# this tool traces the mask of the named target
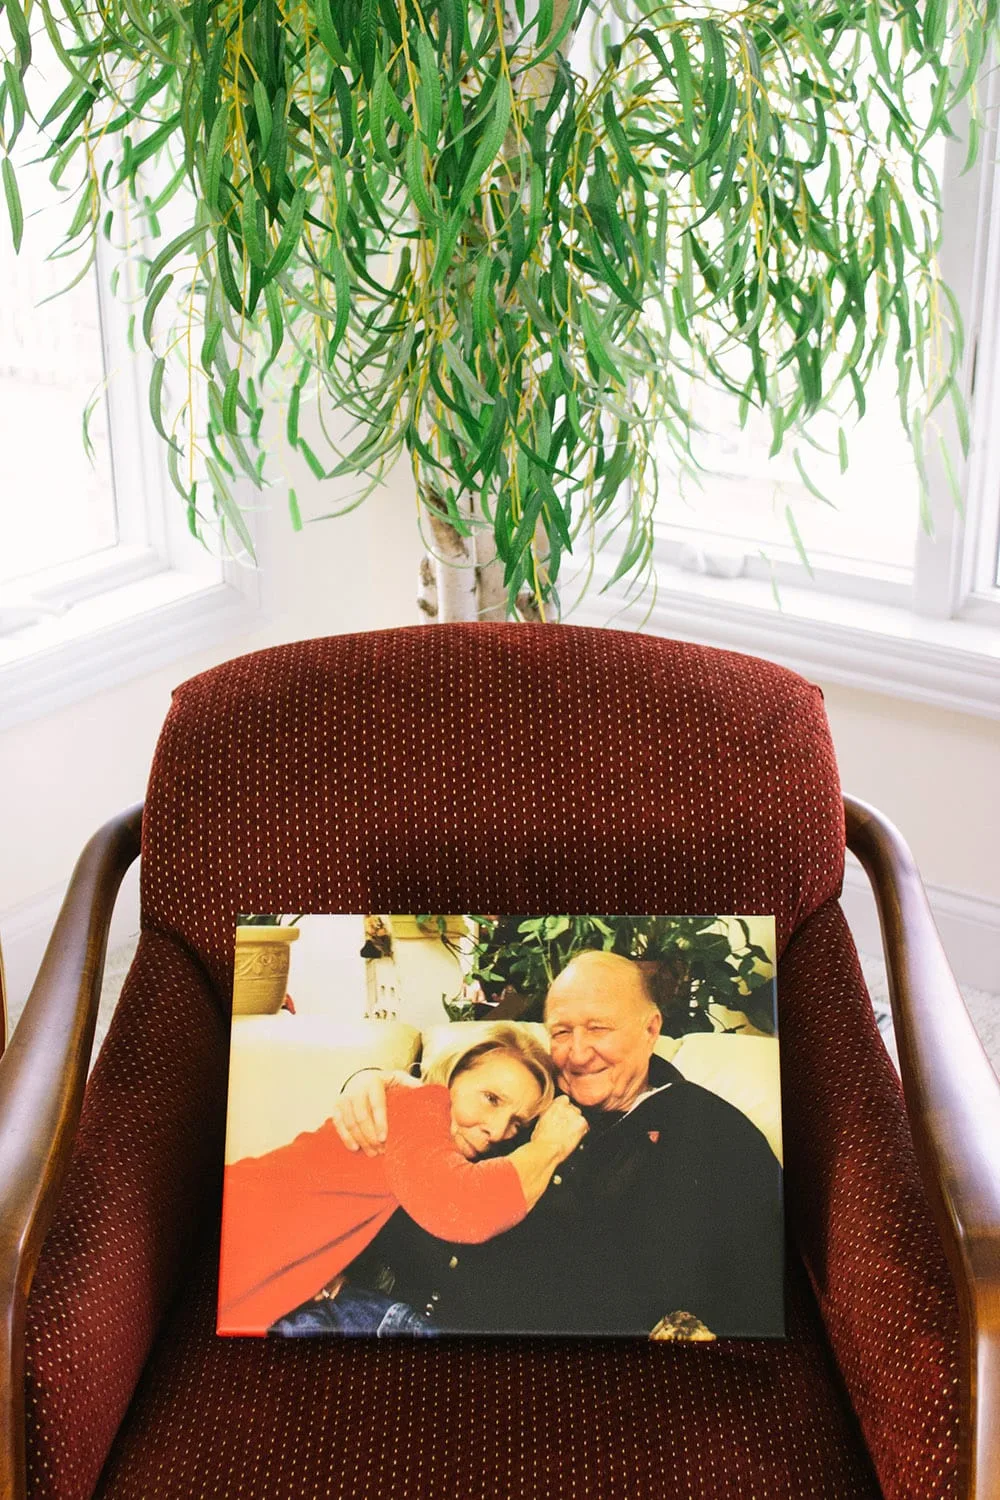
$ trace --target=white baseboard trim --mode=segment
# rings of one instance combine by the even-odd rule
[[[33,984],[66,890],[66,885],[60,885],[0,914],[0,947],[2,951],[7,991],[8,1023],[10,1029],[22,1009]],[[112,951],[135,935],[139,929],[139,905],[138,860],[125,875],[114,909],[109,935],[108,950]]]
[[[933,915],[954,974],[960,985],[1000,995],[1000,903],[940,886],[927,884],[926,890]],[[861,865],[849,854],[847,858],[842,904],[858,948],[875,956],[882,952],[881,932],[874,897],[867,877]]]

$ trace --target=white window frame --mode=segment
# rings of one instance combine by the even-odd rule
[[[129,314],[137,308],[138,258],[156,252],[143,236],[125,262],[99,233],[92,272],[96,283],[106,384],[109,442],[119,542],[73,561],[24,576],[10,591],[15,603],[7,633],[0,633],[0,731],[146,673],[262,623],[261,577],[256,569],[214,556],[189,534],[182,501],[168,480],[165,447],[153,429],[147,399],[153,356],[138,337],[128,349]],[[241,505],[251,504],[255,493],[248,481],[236,480],[233,495]],[[127,298],[111,291],[111,274],[117,262],[121,278],[128,278]],[[261,536],[251,511],[246,519],[259,561]],[[115,204],[116,221],[124,211],[124,193]],[[80,441],[74,432],[65,441]]]
[[[912,586],[896,568],[871,564],[840,571],[818,555],[811,583],[791,547],[775,549],[769,565],[743,554],[738,538],[700,536],[694,520],[688,547],[675,525],[654,525],[657,584],[654,594],[630,604],[624,584],[608,586],[618,558],[610,548],[598,558],[592,589],[570,616],[577,623],[618,625],[763,656],[811,677],[1000,720],[1000,592],[987,574],[1000,540],[1000,165],[997,158],[1000,69],[991,50],[982,74],[984,125],[976,164],[963,178],[967,105],[952,119],[958,139],[947,141],[942,189],[946,231],[941,246],[941,273],[958,297],[966,338],[960,381],[970,414],[970,453],[956,468],[964,502],[964,514],[955,506],[935,443],[926,456],[934,538],[919,530]],[[952,453],[961,456],[951,405],[946,397],[936,413]]]
[[[1000,205],[1000,162],[996,161],[998,141],[997,114],[1000,107],[998,60],[993,56],[984,73],[984,110],[986,121],[976,165],[964,178],[958,175],[965,151],[964,140],[946,141],[945,224],[941,257],[942,276],[956,291],[966,333],[962,380],[970,411],[970,453],[960,469],[964,514],[955,507],[937,451],[929,456],[930,498],[935,537],[919,532],[913,609],[930,618],[973,622],[1000,628],[1000,593],[985,577],[990,559],[995,567],[1000,520],[1000,448],[997,431],[1000,402],[1000,344],[995,323],[1000,315],[1000,226],[993,208]],[[959,452],[956,426],[949,406],[946,411],[948,437],[953,452]],[[964,132],[968,109],[963,108],[959,123]]]

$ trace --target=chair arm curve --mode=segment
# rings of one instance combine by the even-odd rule
[[[100,997],[107,940],[115,899],[124,874],[140,852],[141,803],[106,823],[87,843],[76,865],[31,993],[0,1066],[0,1298],[0,1500],[20,1500],[24,1492],[24,1359],[25,1309],[38,1257],[69,1162],[82,1105]]]
[[[1000,1092],[1000,1083],[982,1047],[946,957],[913,856],[898,830],[873,807],[844,795],[847,843],[870,877],[879,913],[904,1095],[920,1171],[955,1280],[961,1316],[961,1494],[975,1500],[1000,1498]]]

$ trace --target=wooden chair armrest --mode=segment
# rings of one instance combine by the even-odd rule
[[[945,955],[913,857],[898,830],[873,808],[845,795],[847,843],[869,873],[879,911],[904,1094],[920,1170],[957,1286],[961,1320],[960,1493],[972,1500],[1000,1497],[1000,1083],[981,1045]]]
[[[28,1001],[0,1065],[0,1441],[0,1500],[20,1500],[25,1491],[24,1419],[24,1349],[26,1304],[38,1257],[69,1162],[81,1110],[98,1009],[108,933],[116,895],[125,872],[139,853],[142,804],[109,821],[91,838],[79,858]]]

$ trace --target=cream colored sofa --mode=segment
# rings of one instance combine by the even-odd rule
[[[407,1069],[419,1059],[428,1065],[436,1054],[466,1037],[471,1041],[488,1023],[457,1023],[435,1026],[423,1032],[399,1022],[365,1021],[338,1023],[282,1012],[277,1015],[237,1017],[233,1021],[226,1156],[227,1162],[262,1154],[324,1123],[347,1078],[359,1068]],[[746,1114],[762,1131],[780,1162],[782,1155],[778,1045],[776,1038],[725,1033],[696,1033],[679,1039],[661,1038],[654,1050],[672,1062],[686,1078],[715,1092]],[[539,1024],[521,1022],[545,1043],[545,1028]]]
[[[282,1011],[273,1016],[234,1017],[232,1032],[226,1150],[226,1162],[262,1154],[290,1140],[303,1131],[315,1129],[327,1119],[347,1077],[363,1066],[405,1070],[421,1057],[421,1034],[416,1028],[396,1022],[376,1021],[336,1022]]]

